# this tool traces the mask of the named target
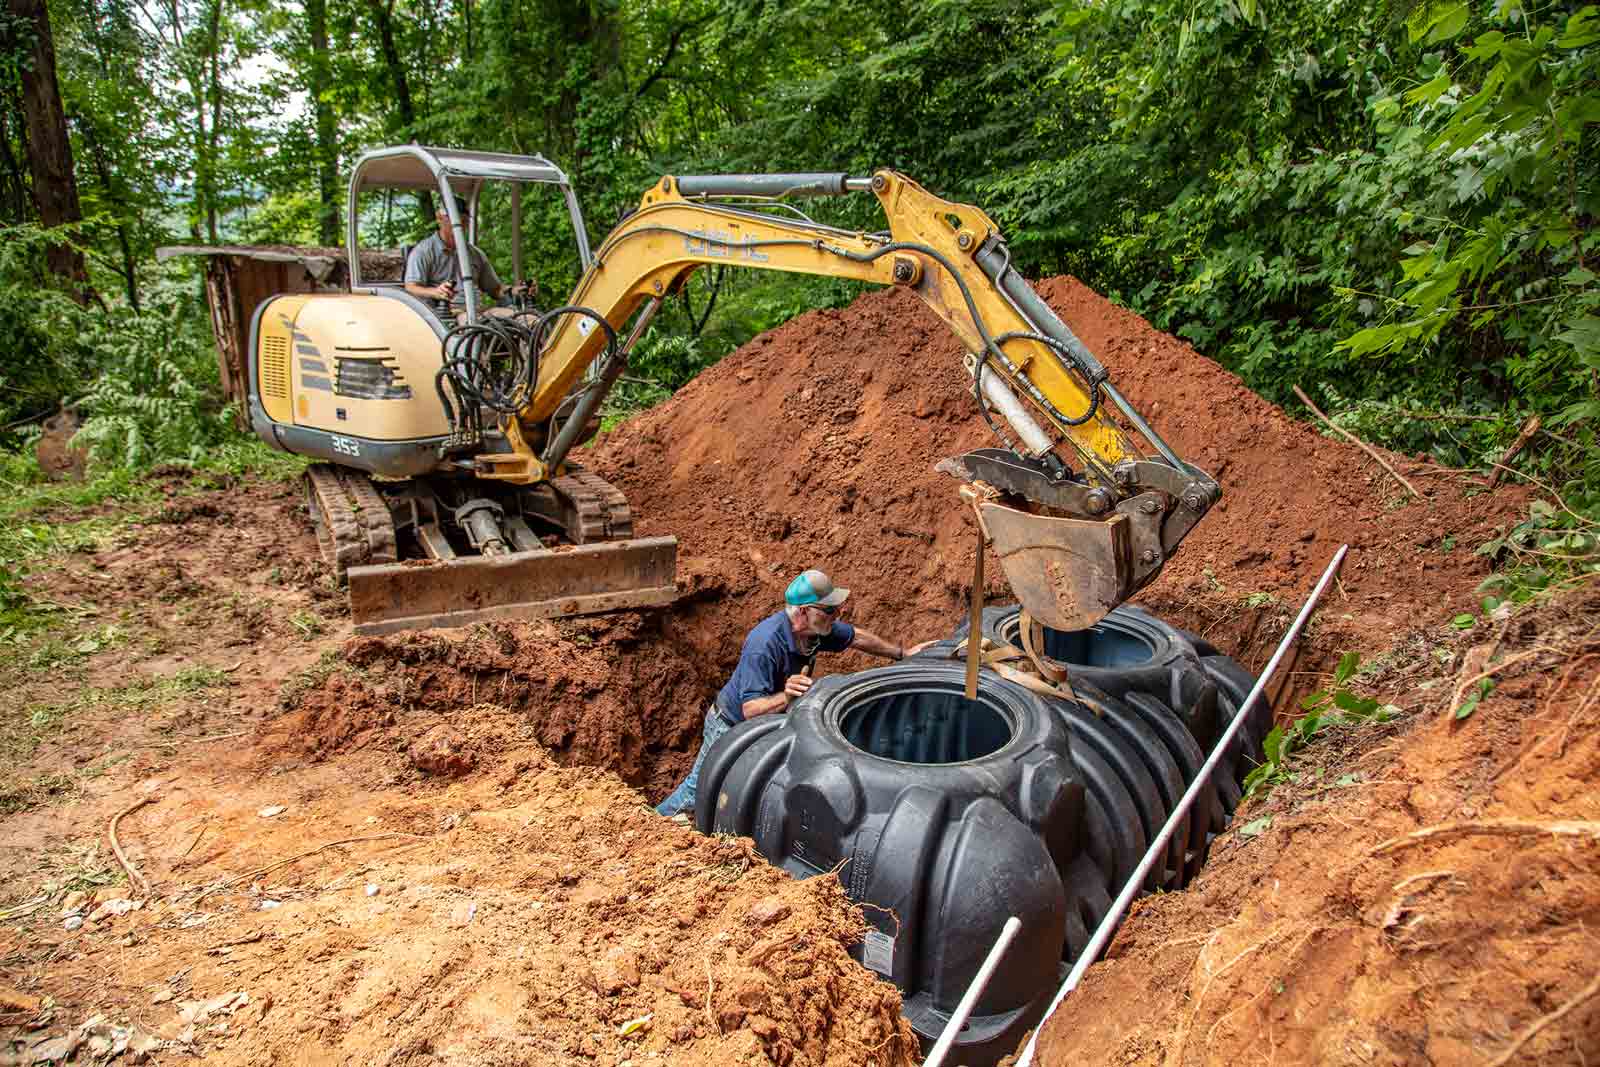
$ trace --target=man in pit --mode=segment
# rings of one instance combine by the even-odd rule
[[[447,213],[442,206],[436,213],[437,231],[414,247],[407,258],[404,276],[404,289],[421,300],[440,301],[459,320],[465,316],[465,296],[455,244],[455,235]],[[508,293],[518,296],[537,292],[536,282],[530,281],[507,289],[487,258],[478,247],[468,244],[468,258],[474,281],[480,294],[496,301]],[[471,227],[466,201],[457,196],[454,201],[464,230]],[[480,314],[511,315],[514,309],[502,307],[488,307],[480,300]]]
[[[896,662],[934,643],[929,641],[906,648],[902,643],[892,643],[860,627],[835,619],[850,590],[836,586],[821,570],[809,569],[797,576],[786,589],[784,608],[756,624],[745,640],[737,666],[706,712],[702,745],[688,776],[655,810],[669,817],[694,810],[699,776],[707,752],[724,733],[741,722],[758,716],[784,712],[813,685],[812,671],[819,651],[839,652],[852,648]]]

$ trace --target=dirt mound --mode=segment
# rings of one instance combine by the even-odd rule
[[[975,411],[960,364],[961,346],[911,293],[886,290],[867,294],[845,309],[813,312],[763,335],[700,375],[672,399],[604,438],[590,461],[626,489],[643,532],[678,534],[686,560],[717,575],[730,596],[699,615],[692,637],[723,667],[735,656],[744,629],[779,603],[786,580],[802,567],[820,565],[854,590],[854,620],[893,637],[945,636],[955,623],[971,580],[974,532],[951,479],[932,470],[938,458],[994,442]],[[1040,285],[1043,296],[1110,367],[1113,379],[1182,455],[1218,476],[1226,495],[1141,600],[1198,628],[1233,629],[1222,641],[1243,651],[1277,600],[1292,600],[1309,587],[1339,542],[1353,545],[1338,608],[1364,646],[1473,602],[1472,589],[1487,567],[1471,550],[1522,501],[1518,492],[1490,496],[1431,467],[1411,475],[1432,489],[1432,500],[1401,504],[1397,487],[1358,449],[1318,433],[1246,389],[1236,376],[1067,276]],[[1003,578],[994,577],[990,591],[1005,596]]]
[[[219,754],[203,775],[228,777],[228,789],[167,776],[150,804],[122,823],[120,839],[157,891],[135,912],[65,930],[54,906],[0,930],[0,956],[25,965],[29,987],[55,999],[43,1029],[16,1029],[5,1036],[28,1046],[99,1014],[175,1043],[169,1050],[215,1063],[647,1063],[901,1067],[913,1063],[917,1048],[894,989],[848,958],[865,927],[834,878],[797,882],[758,860],[744,841],[707,838],[659,818],[609,773],[559,767],[523,732],[517,715],[483,704],[424,717],[472,740],[498,735],[500,743],[480,746],[482,772],[454,782],[419,781],[406,790],[360,785],[375,749],[271,775],[243,773],[246,754]],[[194,1019],[195,1005],[215,1005],[212,1019]]]
[[[349,667],[308,692],[283,726],[289,743],[318,758],[397,729],[393,709],[439,710],[489,700],[524,714],[540,741],[569,761],[610,768],[657,799],[685,772],[707,703],[731,669],[748,628],[777,607],[792,573],[819,564],[853,590],[851,619],[893,640],[947,636],[964,609],[976,534],[949,478],[932,470],[940,457],[993,442],[966,389],[956,340],[911,294],[890,290],[865,295],[846,309],[814,312],[756,339],[688,384],[677,396],[605,438],[589,460],[627,491],[644,534],[677,533],[684,597],[672,611],[586,622],[513,625],[349,641],[343,653]],[[1176,447],[1221,478],[1226,495],[1142,600],[1246,658],[1270,642],[1337,544],[1352,543],[1336,620],[1324,613],[1323,643],[1298,665],[1313,669],[1345,647],[1372,647],[1405,627],[1466,605],[1486,563],[1469,551],[1520,497],[1472,495],[1441,477],[1433,500],[1398,506],[1391,483],[1356,448],[1321,436],[1250,392],[1232,374],[1067,277],[1043,284],[1044,296],[1112,367],[1115,379]],[[822,670],[854,670],[870,663],[863,655],[829,658]],[[1009,595],[995,564],[989,595]]]
[[[1600,582],[1516,619],[1499,639],[1488,624],[1465,636],[1442,632],[1419,635],[1371,684],[1419,712],[1399,723],[1329,736],[1304,752],[1292,781],[1241,815],[1189,892],[1147,898],[1137,904],[1103,962],[1093,968],[1043,1032],[1040,1063],[1235,1064],[1261,1058],[1283,1063],[1418,1064],[1594,1063],[1600,1055],[1600,1001],[1595,1000],[1595,928],[1600,922],[1600,815],[1590,785],[1600,771]],[[1492,657],[1499,684],[1466,720],[1455,720],[1449,710]]]
[[[607,768],[655,796],[665,795],[687,768],[688,723],[698,724],[710,697],[722,683],[681,640],[670,613],[611,616],[567,621],[518,623],[347,640],[335,666],[323,664],[286,688],[284,701],[292,711],[270,727],[277,749],[290,748],[317,758],[391,738],[410,746],[416,722],[485,700],[515,711],[536,740],[566,761]]]

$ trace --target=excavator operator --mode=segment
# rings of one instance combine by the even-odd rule
[[[434,302],[434,307],[458,319],[464,314],[465,303],[454,233],[447,213],[442,206],[436,213],[437,231],[416,245],[407,257],[404,276],[404,289],[421,300]],[[537,292],[536,282],[530,281],[507,288],[483,252],[475,246],[468,244],[468,258],[478,290],[495,301],[508,294],[519,297]],[[469,227],[469,211],[465,200],[457,196],[455,202],[463,227]],[[496,306],[484,309],[488,315],[511,315],[514,309]]]

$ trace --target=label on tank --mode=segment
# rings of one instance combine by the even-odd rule
[[[895,942],[894,937],[874,929],[869,929],[866,933],[863,945],[863,965],[867,968],[887,977],[892,977]]]

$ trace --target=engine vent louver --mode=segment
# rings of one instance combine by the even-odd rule
[[[287,338],[270,335],[262,339],[259,372],[261,389],[264,396],[287,400],[290,394],[288,348]]]

